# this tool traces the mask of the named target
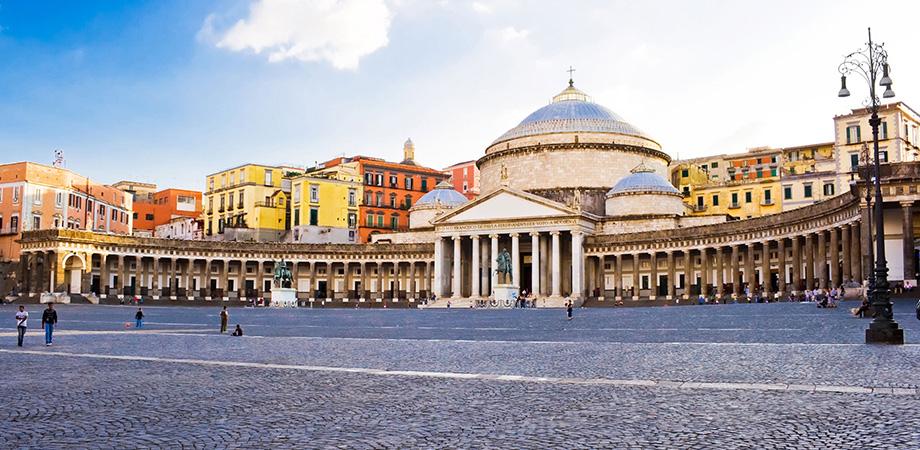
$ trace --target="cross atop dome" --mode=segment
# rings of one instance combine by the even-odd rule
[[[558,94],[554,96],[552,102],[555,103],[563,101],[572,101],[591,102],[591,99],[585,93],[574,87],[574,82],[572,76],[575,70],[571,66],[567,71],[570,75],[568,87]]]

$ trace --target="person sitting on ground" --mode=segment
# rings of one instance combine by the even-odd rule
[[[235,328],[235,329],[231,335],[234,336],[243,336],[243,331],[240,325],[238,323]]]
[[[863,318],[870,308],[870,304],[867,298],[863,298],[862,302],[859,308],[855,308],[852,312],[855,317]]]

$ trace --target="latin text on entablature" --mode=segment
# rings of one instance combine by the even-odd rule
[[[529,228],[545,226],[556,226],[563,225],[568,226],[575,225],[579,222],[577,218],[567,218],[563,219],[554,219],[534,221],[504,222],[465,224],[455,224],[441,225],[437,227],[437,231],[484,231]]]

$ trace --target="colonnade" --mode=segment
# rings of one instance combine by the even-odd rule
[[[434,245],[434,274],[433,289],[436,296],[456,298],[489,298],[497,286],[506,285],[533,293],[538,296],[559,297],[574,295],[583,292],[584,231],[565,229],[524,232],[454,234],[447,236],[437,236]],[[499,254],[507,250],[511,259],[511,276],[501,280],[497,268]]]
[[[718,296],[760,294],[768,297],[817,288],[830,289],[848,283],[861,284],[866,269],[862,260],[861,227],[855,222],[823,230],[755,242],[745,242],[672,249],[592,255],[588,257],[587,278],[588,297],[627,299],[651,298],[687,298],[692,295]]]
[[[28,251],[21,254],[20,277],[24,291],[30,294],[45,292],[93,293],[102,296],[140,296],[156,298],[170,298],[239,299],[269,297],[272,288],[274,261],[261,259],[179,258],[122,254],[84,253],[46,251]],[[314,261],[286,261],[293,278],[293,286],[301,299],[418,299],[430,295],[433,265],[430,260],[408,261]]]

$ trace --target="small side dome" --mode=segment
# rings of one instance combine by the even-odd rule
[[[680,191],[664,178],[652,169],[642,164],[633,169],[631,175],[624,177],[611,189],[607,192],[607,197],[623,195],[640,194],[661,194],[681,196]]]
[[[469,200],[463,194],[455,190],[450,182],[446,181],[442,181],[436,185],[434,189],[424,195],[417,201],[413,207],[425,205],[438,205],[451,208],[465,203]]]

